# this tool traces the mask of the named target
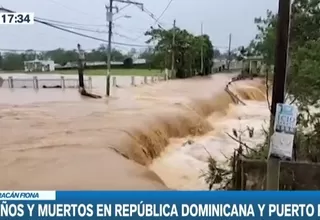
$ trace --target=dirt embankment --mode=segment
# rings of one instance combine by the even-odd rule
[[[7,106],[0,109],[1,120],[0,125],[1,132],[0,137],[2,143],[0,147],[0,171],[3,177],[0,183],[1,189],[100,189],[119,190],[168,189],[158,176],[145,167],[157,158],[173,137],[183,137],[189,135],[202,135],[214,129],[206,119],[212,113],[216,111],[225,112],[233,100],[222,90],[231,77],[223,75],[218,75],[210,79],[199,79],[164,82],[156,85],[132,88],[125,92],[121,92],[121,97],[103,101],[93,101],[85,100],[73,102],[64,102],[29,104],[22,106]],[[260,99],[261,94],[255,94],[250,88],[259,86],[258,82],[253,81],[234,87],[243,99]]]

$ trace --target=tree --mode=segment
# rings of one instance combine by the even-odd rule
[[[210,37],[206,35],[200,36],[195,36],[187,31],[182,29],[178,28],[168,30],[160,29],[152,29],[144,34],[149,37],[148,43],[153,42],[157,43],[153,53],[159,57],[161,56],[164,63],[164,68],[171,68],[171,62],[172,64],[171,55],[173,50],[175,56],[174,65],[177,78],[184,78],[194,76],[195,72],[199,72],[201,63],[200,56],[201,58],[201,47],[203,47],[204,61],[204,69],[206,70],[205,74],[209,74],[212,66],[213,52],[213,46],[209,38]],[[173,46],[173,34],[175,34],[175,43]]]
[[[25,54],[9,53],[4,53],[2,60],[2,69],[5,70],[21,70],[24,68],[24,64],[23,62],[25,61],[24,56],[25,58]]]
[[[129,58],[124,59],[123,64],[124,67],[130,69],[128,68],[132,68],[133,65],[133,61],[131,57],[127,57]]]
[[[266,64],[270,65],[274,63],[275,48],[276,36],[276,27],[277,15],[273,14],[272,11],[268,10],[267,13],[267,17],[265,18],[255,18],[255,23],[257,27],[259,33],[256,35],[255,40],[251,42],[249,46],[254,47],[257,55],[262,55]]]
[[[133,57],[137,54],[137,52],[135,48],[131,48],[127,55],[127,56],[132,58]]]
[[[220,58],[221,57],[221,53],[219,49],[214,49],[214,58]]]
[[[148,63],[152,62],[154,58],[154,52],[153,48],[149,47],[148,48],[144,50],[139,54],[139,58],[141,59],[145,59]]]
[[[319,113],[313,112],[309,109],[315,109],[319,108],[320,86],[320,62],[319,58],[320,54],[320,32],[318,25],[320,22],[320,15],[319,0],[294,0],[292,4],[292,8],[290,32],[289,69],[287,83],[287,95],[292,103],[296,103],[300,111],[298,130],[296,139],[298,151],[298,158],[315,162],[320,162],[320,151],[319,147],[320,141],[320,117]],[[274,62],[276,23],[277,15],[268,10],[267,17],[263,19],[259,18],[255,20],[259,33],[254,41],[255,45],[255,52],[263,55],[267,64],[273,64]]]
[[[0,69],[7,70],[22,70],[24,67],[24,61],[39,59],[40,60],[46,59],[50,59],[54,61],[54,62],[63,66],[69,62],[76,62],[78,59],[78,52],[75,50],[67,50],[60,48],[45,52],[37,52],[31,49],[27,50],[23,53],[5,53],[0,56]],[[107,48],[102,43],[98,48],[86,53],[86,61],[102,61],[107,62]],[[119,50],[113,49],[111,53],[111,60],[115,61],[124,62],[125,56]]]

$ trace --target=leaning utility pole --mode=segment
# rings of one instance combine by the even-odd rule
[[[231,47],[232,35],[230,32],[229,36],[229,40],[228,53],[228,54],[227,69],[230,70],[231,56]]]
[[[110,96],[110,86],[111,88],[110,81],[111,62],[111,52],[112,50],[111,45],[112,35],[113,17],[113,9],[117,9],[116,10],[117,13],[119,11],[118,7],[114,7],[113,4],[114,1],[117,2],[130,4],[134,4],[140,6],[143,11],[143,4],[138,2],[129,1],[125,0],[109,0],[109,6],[106,6],[107,13],[107,17],[108,27],[109,28],[108,33],[108,46],[107,50],[108,50],[107,64],[107,68],[106,87],[106,95],[109,96]]]
[[[109,0],[109,6],[106,6],[107,13],[108,31],[108,41],[107,54],[108,52],[107,59],[107,68],[106,87],[106,95],[109,96],[110,96],[110,79],[111,61],[111,43],[112,37],[113,15],[113,8],[115,8],[118,12],[118,8],[117,7],[113,7],[113,0]]]
[[[204,51],[203,46],[204,48],[203,35],[203,23],[201,23],[201,35],[202,39],[201,44],[201,69],[200,73],[203,74],[205,73],[203,73],[204,67],[204,54],[202,53],[204,53],[203,49]]]
[[[290,18],[291,0],[279,0],[278,16],[277,27],[277,40],[276,45],[275,64],[273,84],[272,104],[271,109],[270,132],[270,136],[271,137],[274,132],[273,129],[275,119],[276,109],[276,105],[279,103],[284,103],[285,99],[285,88],[287,68],[288,48],[289,34]],[[268,158],[267,173],[267,190],[279,190],[280,163],[280,159],[271,156]],[[269,138],[269,143],[271,139]]]
[[[172,45],[171,51],[172,55],[171,68],[171,78],[175,77],[175,70],[174,72],[175,66],[175,43],[176,27],[176,20],[174,20],[173,25],[173,30]]]

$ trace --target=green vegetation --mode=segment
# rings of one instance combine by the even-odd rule
[[[294,148],[294,159],[298,161],[308,161],[314,163],[320,163],[320,105],[319,101],[320,93],[320,32],[318,25],[320,22],[320,13],[319,0],[293,0],[292,7],[288,63],[288,72],[286,90],[286,94],[287,102],[298,106],[300,113],[298,120],[298,130],[295,135]],[[265,63],[269,66],[274,65],[274,61],[276,41],[276,33],[277,15],[268,10],[266,18],[256,18],[254,22],[257,26],[258,32],[255,39],[246,47],[240,48],[240,54],[248,56],[252,56],[263,55]],[[266,141],[252,149],[242,142],[235,131],[231,138],[238,141],[239,145],[238,152],[246,150],[245,158],[252,159],[266,159],[268,151],[268,138],[269,134],[268,130],[264,130]],[[214,160],[210,160],[211,156],[208,161],[209,172],[205,176],[210,189],[213,183],[220,183],[225,182],[230,183],[230,177],[222,178],[227,171],[217,168]],[[258,183],[266,180],[254,180]],[[229,160],[233,161],[234,157]],[[225,188],[224,184],[221,188]]]
[[[160,66],[171,69],[172,62],[174,62],[175,71],[176,72],[175,76],[178,78],[184,78],[193,76],[197,73],[204,74],[202,75],[207,75],[211,72],[211,68],[213,64],[212,60],[214,53],[213,46],[208,35],[196,36],[188,32],[188,31],[177,28],[169,30],[165,30],[160,28],[158,29],[152,29],[144,34],[150,37],[147,43],[156,42],[156,45],[152,59],[156,63],[160,62]],[[201,48],[203,48],[203,72],[201,73]],[[171,56],[173,50],[175,57],[174,61],[173,61]],[[173,43],[173,37],[175,33],[175,43]]]
[[[320,21],[320,9],[318,6],[319,0],[293,0],[292,9],[290,33],[289,68],[287,84],[287,98],[289,102],[297,105],[299,109],[300,113],[298,125],[298,131],[295,140],[295,145],[297,160],[307,160],[313,162],[320,162],[320,114],[316,111],[319,111],[320,83],[320,30],[317,28]],[[274,58],[275,44],[276,23],[277,15],[268,10],[266,18],[259,18],[255,19],[259,32],[256,38],[250,45],[253,49],[254,53],[263,55],[267,64],[273,64]]]
[[[139,76],[157,76],[161,74],[160,70],[154,69],[150,70],[146,69],[111,69],[111,75],[115,75],[132,76],[130,75]],[[91,76],[95,76],[106,75],[106,69],[87,69],[89,70],[85,70],[85,75]],[[66,71],[60,70],[62,71],[58,70],[60,71],[56,71],[56,73],[65,74],[77,74],[77,70],[64,70]]]
[[[213,46],[208,35],[196,36],[187,31],[178,28],[168,30],[160,29],[152,29],[144,34],[149,37],[148,43],[154,43],[155,48],[146,48],[141,51],[132,48],[126,55],[117,49],[113,49],[111,55],[111,60],[123,63],[122,65],[112,65],[114,75],[145,75],[156,74],[159,72],[151,69],[159,69],[163,70],[166,68],[171,70],[172,62],[174,62],[175,73],[176,78],[184,78],[193,76],[199,73],[203,75],[207,75],[211,72],[211,68],[213,64],[212,59],[215,53],[216,56],[225,56],[217,50],[213,50]],[[75,63],[78,58],[78,54],[76,50],[65,50],[60,48],[55,50],[40,53],[32,50],[28,50],[23,53],[19,53],[9,52],[0,54],[0,70],[7,71],[22,71],[24,68],[24,61],[37,59],[41,60],[50,58],[57,64],[64,66],[68,63]],[[98,66],[89,66],[85,68],[88,75],[105,75],[101,69],[106,69],[107,49],[105,45],[101,45],[97,48],[85,53],[86,62],[103,62]],[[146,59],[146,64],[134,64],[134,58]],[[201,68],[201,47],[203,50],[203,68]],[[76,70],[62,70],[58,72],[72,73]],[[175,42],[173,45],[173,37],[175,33]],[[174,60],[172,60],[172,51],[174,54]],[[76,69],[74,67],[69,69]],[[127,69],[125,72],[123,69]]]

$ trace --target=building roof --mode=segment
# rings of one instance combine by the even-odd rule
[[[248,56],[250,57],[245,57],[245,60],[258,61],[263,60],[263,56]]]
[[[50,63],[53,63],[54,65],[54,61],[50,60],[40,60],[36,59],[34,60],[24,61],[25,65],[27,63],[48,63],[46,64]]]

